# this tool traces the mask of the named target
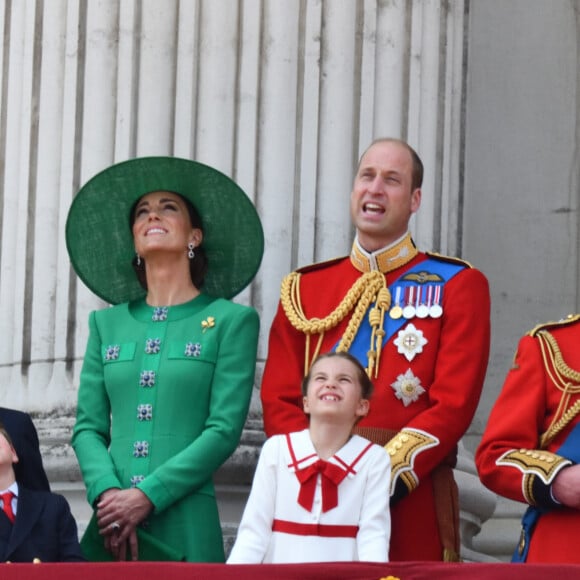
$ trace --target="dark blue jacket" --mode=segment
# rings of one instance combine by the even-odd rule
[[[0,562],[32,562],[35,558],[43,562],[85,561],[79,544],[76,523],[64,496],[49,492],[28,490],[20,485],[19,490],[16,518],[12,525],[2,510],[0,510]]]

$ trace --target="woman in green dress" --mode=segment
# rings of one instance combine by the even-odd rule
[[[72,442],[95,516],[81,543],[89,559],[168,559],[211,562],[224,562],[223,543],[212,476],[237,446],[246,419],[254,380],[259,321],[255,309],[229,301],[250,282],[258,270],[263,251],[263,233],[256,210],[244,192],[225,175],[201,163],[170,157],[137,158],[111,167],[91,179],[75,197],[67,218],[66,239],[71,262],[82,281],[105,302],[115,305],[89,314],[89,337],[80,378],[77,413]]]

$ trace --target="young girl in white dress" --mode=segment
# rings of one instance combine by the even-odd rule
[[[368,413],[373,385],[359,362],[349,354],[332,352],[317,357],[302,385],[304,410],[310,417],[309,428],[299,432],[273,436],[263,446],[255,473],[251,491],[240,524],[237,538],[227,562],[231,564],[246,563],[292,563],[342,561],[365,561],[384,562],[388,560],[390,533],[389,495],[390,459],[385,449],[357,435],[352,434],[353,426]]]

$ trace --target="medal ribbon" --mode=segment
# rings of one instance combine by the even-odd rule
[[[405,306],[414,306],[414,295],[415,287],[413,286],[408,286],[406,289],[406,295]]]
[[[298,498],[298,503],[307,510],[311,511],[312,509],[318,476],[320,473],[322,482],[322,512],[326,512],[332,509],[338,505],[338,486],[342,480],[346,477],[347,473],[344,469],[336,465],[323,460],[319,460],[305,468],[296,471],[296,475],[300,483],[300,490]]]
[[[432,304],[433,292],[433,285],[429,284],[427,288],[427,300],[426,304],[428,308],[430,308]],[[440,287],[439,289],[439,295],[440,293]]]
[[[441,297],[441,287],[440,285],[436,285],[435,288],[435,295],[433,304],[440,305]]]

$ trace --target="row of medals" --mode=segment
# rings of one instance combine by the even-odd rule
[[[404,287],[398,286],[395,291],[395,305],[390,309],[389,314],[390,318],[395,319],[403,318],[410,319],[415,317],[422,318],[438,318],[442,316],[443,310],[440,304],[442,285],[427,285],[423,286],[408,286],[404,288],[405,294],[405,299],[401,307],[401,293]],[[417,296],[416,300],[413,296]]]

